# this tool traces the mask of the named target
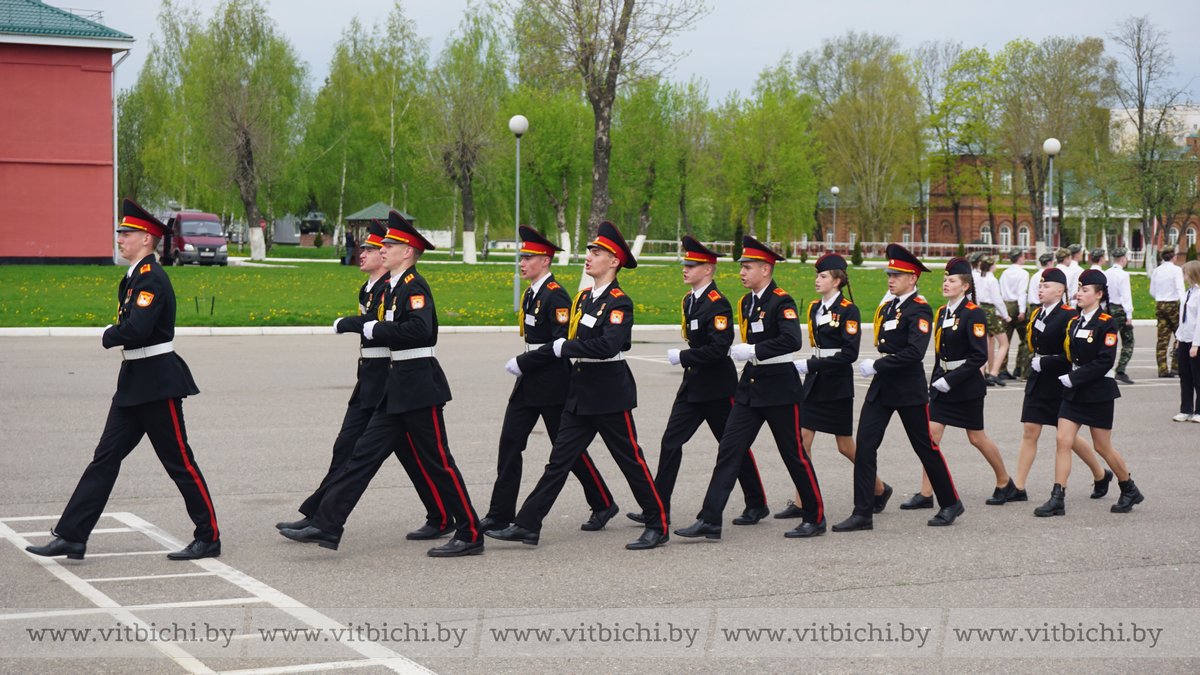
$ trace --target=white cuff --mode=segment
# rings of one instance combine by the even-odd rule
[[[372,320],[363,325],[363,336],[368,340],[373,339],[373,332],[374,328],[378,321]]]

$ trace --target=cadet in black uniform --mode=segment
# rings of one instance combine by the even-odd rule
[[[734,360],[749,362],[743,369],[719,448],[716,463],[698,520],[691,526],[674,531],[680,536],[720,539],[722,529],[722,514],[749,449],[764,422],[769,425],[784,463],[800,496],[803,522],[784,536],[804,538],[823,534],[826,530],[824,506],[815,470],[801,440],[800,405],[805,395],[791,355],[800,348],[802,336],[796,304],[789,294],[773,282],[774,265],[785,258],[747,235],[743,242],[743,253],[740,259],[742,284],[750,291],[742,298],[740,308],[742,342],[730,348]]]
[[[681,240],[685,253],[683,259],[683,281],[692,288],[681,301],[681,331],[689,349],[668,349],[667,356],[670,364],[684,367],[684,373],[663,436],[655,484],[669,516],[671,499],[681,464],[684,444],[690,440],[704,421],[719,443],[723,435],[737,385],[737,371],[728,353],[735,331],[731,305],[713,281],[719,255],[692,237],[686,236]],[[731,522],[738,525],[754,524],[769,514],[763,485],[752,451],[748,450],[738,473],[746,504],[745,511]],[[646,523],[643,513],[628,513],[628,517],[636,522]]]
[[[804,377],[804,400],[801,413],[801,434],[803,446],[811,452],[816,431],[835,435],[838,451],[853,463],[855,456],[853,432],[853,364],[858,358],[861,335],[860,309],[845,294],[849,289],[848,267],[844,258],[836,253],[826,253],[815,262],[815,290],[820,297],[810,303],[807,312],[809,342],[814,349],[814,356],[793,362],[798,372]],[[877,477],[875,482],[874,513],[883,512],[894,490]],[[798,492],[795,500],[773,517],[782,519],[802,516]]]
[[[561,359],[534,364],[523,354],[508,360],[506,370],[517,377],[505,412],[499,443],[497,474],[488,513],[479,523],[483,531],[502,529],[510,525],[515,516],[522,471],[522,454],[539,417],[543,420],[552,445],[557,436],[570,375],[570,363]],[[523,297],[519,320],[520,334],[524,339],[526,352],[533,351],[560,338],[566,338],[569,330],[571,297],[555,280],[550,268],[553,253],[562,250],[531,227],[522,224],[518,229],[521,240],[519,268],[522,278],[531,282]],[[583,531],[599,531],[619,511],[612,495],[589,454],[584,450],[571,470],[583,487],[585,497],[592,511],[591,518],[580,526]]]
[[[362,337],[360,343],[356,385],[348,402],[342,425],[333,445],[331,463],[317,490],[304,500],[298,509],[305,518],[277,523],[276,529],[301,529],[310,525],[310,519],[316,511],[328,485],[349,458],[357,441],[370,419],[385,390],[390,361],[390,351],[379,343]],[[383,264],[381,254],[386,227],[376,219],[368,224],[368,236],[362,244],[359,254],[359,269],[369,276],[358,291],[359,316],[369,319],[382,319],[384,298],[389,287],[389,272]],[[339,317],[334,323],[335,331],[341,333],[338,325],[351,320]]]
[[[52,533],[54,539],[44,546],[28,546],[27,551],[42,556],[65,556],[82,560],[86,551],[86,543],[106,505],[125,457],[139,444],[143,436],[148,436],[162,465],[178,487],[194,525],[194,539],[186,548],[166,555],[172,560],[185,560],[220,556],[220,534],[209,489],[188,444],[181,399],[199,393],[187,365],[174,350],[176,303],[171,281],[153,254],[166,229],[162,223],[131,200],[123,200],[123,219],[117,230],[118,248],[122,258],[133,261],[118,286],[118,324],[107,326],[102,337],[103,348],[122,347],[122,364],[103,434],[89,463]]]
[[[485,532],[489,538],[537,545],[545,516],[549,513],[571,469],[591,441],[599,434],[622,471],[647,519],[646,528],[638,540],[626,545],[627,549],[650,549],[668,542],[664,507],[637,439],[631,410],[637,406],[636,383],[622,353],[630,348],[635,304],[621,289],[616,279],[619,268],[636,268],[636,261],[618,229],[607,220],[599,225],[596,239],[588,244],[585,271],[594,281],[594,287],[580,292],[572,303],[569,335],[525,354],[520,361],[522,370],[564,359],[572,359],[571,375],[561,425],[544,472],[510,527]]]
[[[893,299],[876,308],[874,324],[877,348],[882,355],[877,359],[866,359],[858,365],[863,377],[873,377],[859,419],[855,468],[855,505],[853,515],[833,527],[835,532],[873,529],[873,491],[876,474],[877,452],[892,414],[898,413],[913,448],[930,478],[941,509],[927,524],[934,526],[950,525],[964,510],[955,488],[944,456],[930,435],[928,404],[928,383],[925,378],[923,360],[931,337],[933,316],[929,305],[917,292],[916,286],[920,273],[930,271],[901,244],[888,244],[888,290]]]
[[[1081,426],[1090,426],[1094,447],[1116,475],[1121,492],[1119,499],[1110,509],[1115,513],[1127,513],[1144,499],[1131,477],[1123,457],[1112,445],[1111,434],[1115,399],[1120,396],[1113,369],[1117,354],[1118,328],[1114,318],[1101,310],[1101,303],[1107,296],[1107,278],[1101,270],[1089,269],[1079,275],[1076,299],[1080,314],[1069,322],[1066,329],[1065,354],[1040,358],[1037,367],[1061,367],[1069,363],[1070,370],[1058,378],[1065,388],[1058,415],[1055,481],[1050,499],[1034,511],[1037,516],[1065,515],[1065,490],[1071,467],[1071,448]]]
[[[1014,480],[1016,492],[1008,501],[1027,501],[1026,481],[1037,452],[1037,445],[1043,426],[1057,427],[1058,412],[1062,399],[1063,386],[1058,378],[1069,371],[1069,364],[1064,360],[1056,365],[1054,360],[1042,361],[1038,358],[1038,367],[1028,369],[1021,415],[1023,431]],[[1031,311],[1026,324],[1025,339],[1031,358],[1063,355],[1067,323],[1078,315],[1078,311],[1066,303],[1064,296],[1068,282],[1063,270],[1055,268],[1042,269],[1037,291],[1040,304]],[[1072,448],[1092,472],[1094,481],[1092,499],[1099,499],[1107,494],[1113,474],[1102,466],[1091,445],[1081,435],[1075,435]]]
[[[974,283],[969,262],[963,258],[953,258],[947,263],[942,291],[947,303],[938,309],[934,318],[934,334],[935,358],[929,393],[930,433],[934,444],[939,446],[947,426],[963,428],[970,443],[978,449],[995,473],[996,485],[993,495],[984,502],[989,505],[1002,505],[1015,495],[1016,489],[1006,469],[999,449],[984,429],[984,404],[987,388],[981,369],[987,362],[988,339],[987,332],[987,313],[974,302]],[[917,501],[933,506],[932,489],[928,477],[923,473],[921,491],[909,500],[908,507],[917,507]]]
[[[482,554],[484,547],[482,533],[464,482],[448,446],[442,409],[451,398],[450,387],[435,356],[438,328],[434,299],[427,283],[415,267],[422,253],[434,247],[409,223],[395,211],[391,211],[383,253],[385,264],[396,271],[392,276],[393,287],[386,297],[385,320],[369,320],[362,325],[363,336],[387,346],[391,351],[391,365],[385,395],[357,443],[350,459],[329,486],[309,527],[280,530],[285,537],[337,549],[346,520],[381,464],[392,451],[407,444],[419,460],[420,470],[427,474],[435,487],[435,494],[457,528],[454,536],[447,544],[428,550],[431,557],[451,557]]]

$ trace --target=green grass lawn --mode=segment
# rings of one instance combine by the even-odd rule
[[[324,264],[298,264],[294,267],[190,267],[168,268],[177,296],[179,326],[287,326],[330,325],[335,318],[357,312],[357,289],[364,276],[354,267]],[[100,266],[0,265],[0,326],[103,326],[115,321],[117,288],[125,267]],[[435,293],[441,325],[516,325],[512,309],[512,266],[502,265],[429,264],[420,267]],[[621,284],[635,302],[638,324],[677,324],[680,299],[685,291],[678,265],[646,265],[621,273]],[[814,297],[812,265],[784,264],[777,269],[776,280],[802,305]],[[873,308],[886,289],[885,275],[880,269],[851,270],[852,289],[860,307]],[[1134,276],[1132,284],[1137,318],[1154,318],[1146,276]],[[718,286],[735,299],[743,294],[735,264],[725,263],[719,267]],[[921,286],[923,294],[936,306],[940,303],[940,274],[927,275]],[[569,290],[574,288],[581,272],[580,265],[556,269],[556,275]]]

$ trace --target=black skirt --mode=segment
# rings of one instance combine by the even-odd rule
[[[945,401],[940,398],[931,399],[929,406],[930,421],[969,430],[984,430],[984,397],[979,398],[954,401]]]
[[[1055,398],[1041,398],[1026,396],[1023,403],[1020,421],[1024,423],[1029,423],[1047,426],[1057,426],[1059,410],[1061,399]]]
[[[802,405],[801,420],[801,427],[818,432],[831,434],[839,436],[853,436],[853,398],[845,398],[830,401],[826,400],[805,400]]]
[[[1078,424],[1094,428],[1112,430],[1114,411],[1114,400],[1088,403],[1084,404],[1063,400],[1059,408],[1058,414],[1061,418],[1069,420]]]

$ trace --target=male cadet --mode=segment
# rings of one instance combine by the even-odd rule
[[[1157,326],[1156,359],[1159,378],[1176,377],[1178,373],[1178,364],[1174,362],[1174,350],[1170,348],[1172,339],[1179,325],[1180,303],[1185,297],[1185,285],[1181,267],[1173,262],[1176,256],[1174,250],[1166,250],[1161,253],[1161,264],[1156,267],[1150,275],[1149,292],[1156,305],[1155,313]],[[1167,361],[1170,353],[1171,364]]]
[[[397,212],[391,210],[383,252],[384,264],[393,272],[385,302],[384,320],[371,319],[362,324],[362,335],[390,348],[391,366],[384,397],[358,441],[348,462],[330,483],[308,527],[279,531],[287,538],[337,550],[347,518],[384,460],[394,449],[407,445],[413,452],[421,470],[432,480],[435,496],[458,528],[450,542],[427,551],[431,557],[452,557],[483,554],[484,547],[481,531],[462,476],[449,449],[442,410],[451,397],[449,385],[435,355],[438,327],[434,298],[428,284],[415,267],[423,252],[434,246]]]
[[[801,440],[800,408],[804,395],[800,377],[792,362],[792,353],[801,348],[802,338],[796,302],[773,281],[774,265],[784,257],[747,235],[743,241],[740,276],[744,287],[748,289],[740,304],[742,342],[731,347],[731,354],[736,361],[748,361],[742,372],[703,505],[694,524],[675,531],[676,535],[693,538],[721,539],[722,513],[753,442],[764,422],[769,425],[781,456],[801,499],[802,523],[784,536],[791,538],[806,538],[823,534],[826,530],[824,506],[815,471]]]
[[[504,368],[518,378],[508,401],[499,442],[497,473],[488,513],[479,523],[484,532],[508,527],[515,517],[522,470],[522,456],[530,434],[541,416],[552,445],[557,437],[570,376],[570,363],[560,359],[539,363],[533,362],[522,354],[509,360]],[[531,227],[520,225],[519,230],[521,241],[519,266],[521,277],[531,283],[524,295],[520,312],[520,333],[525,342],[525,352],[533,351],[560,338],[566,338],[569,330],[571,297],[555,280],[550,270],[553,253],[562,250]],[[583,531],[599,531],[619,511],[612,495],[588,453],[585,449],[570,469],[583,486],[585,497],[592,511],[591,518],[580,526]]]
[[[1124,269],[1128,261],[1127,250],[1123,247],[1112,248],[1112,264],[1104,273],[1107,278],[1107,293],[1105,299],[1108,306],[1108,310],[1117,326],[1121,344],[1119,356],[1115,369],[1115,378],[1118,382],[1129,385],[1135,383],[1126,372],[1126,368],[1133,354],[1134,347],[1133,304],[1129,273]]]
[[[647,517],[646,527],[639,539],[626,545],[627,550],[652,549],[667,542],[666,513],[637,439],[631,410],[637,406],[636,383],[622,353],[630,348],[634,311],[633,300],[621,290],[617,278],[619,268],[636,268],[637,262],[620,232],[611,222],[601,222],[596,237],[588,246],[584,272],[593,279],[594,287],[582,290],[573,300],[568,335],[527,353],[518,360],[522,370],[568,358],[573,362],[560,428],[543,474],[509,527],[485,532],[491,538],[537,546],[543,522],[565,483],[567,475],[589,443],[599,434],[623,473],[642,511]]]
[[[739,376],[729,354],[735,331],[731,305],[713,281],[719,255],[691,236],[682,238],[683,251],[683,281],[692,288],[681,301],[681,331],[689,349],[668,349],[667,356],[669,364],[683,367],[683,376],[663,435],[655,483],[669,517],[671,498],[682,460],[683,447],[705,421],[719,444],[724,433]],[[752,452],[748,450],[736,476],[745,496],[746,508],[732,523],[739,525],[754,524],[769,514],[763,484]],[[626,516],[639,523],[646,523],[643,513],[630,513]]]
[[[1029,295],[1030,273],[1023,268],[1025,257],[1023,249],[1013,249],[1008,255],[1011,264],[1004,270],[999,279],[1001,298],[1011,319],[1006,325],[1005,332],[1011,346],[1013,333],[1016,332],[1018,348],[1014,371],[1010,373],[1007,367],[1009,356],[1007,350],[1002,358],[999,379],[1004,380],[1015,379],[1024,375],[1028,369],[1031,358],[1025,340],[1021,339],[1025,332]]]
[[[873,529],[874,490],[877,466],[877,453],[892,414],[898,413],[913,449],[920,460],[937,496],[940,511],[926,523],[931,526],[948,526],[965,511],[955,488],[944,456],[930,435],[928,412],[928,388],[923,362],[933,330],[932,311],[925,299],[918,294],[916,286],[920,273],[929,271],[906,247],[893,243],[886,248],[888,288],[894,299],[878,307],[875,316],[875,341],[881,356],[877,359],[866,359],[859,362],[860,373],[865,377],[873,377],[860,413],[857,438],[857,453],[854,468],[854,512],[848,519],[833,526],[835,532]]]
[[[368,423],[385,390],[390,362],[390,351],[379,343],[362,337],[360,343],[356,384],[349,400],[342,424],[333,445],[330,466],[315,492],[303,501],[298,510],[304,517],[298,520],[276,523],[276,529],[302,529],[310,524],[328,486],[352,454],[355,444]],[[368,224],[368,235],[359,252],[359,269],[369,277],[358,290],[359,317],[367,317],[361,321],[382,318],[384,298],[389,287],[389,271],[382,263],[383,238],[386,234],[386,227],[376,219]],[[354,319],[339,318],[334,323],[335,332],[343,333]],[[344,321],[346,328],[338,328]]]
[[[185,362],[174,350],[176,303],[171,281],[153,254],[166,229],[162,223],[131,200],[123,200],[123,219],[117,230],[117,245],[121,257],[132,262],[119,285],[117,324],[106,327],[102,336],[103,348],[122,347],[122,363],[106,424],[91,463],[87,467],[52,533],[54,539],[44,546],[28,546],[26,550],[37,555],[83,559],[88,538],[104,510],[124,459],[138,445],[143,436],[148,436],[159,459],[180,492],[194,526],[194,540],[184,549],[166,554],[171,560],[190,560],[221,555],[220,534],[209,489],[188,444],[181,399],[200,393]]]

